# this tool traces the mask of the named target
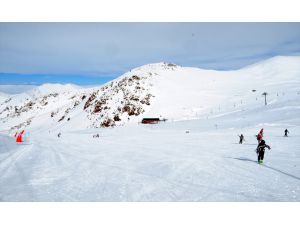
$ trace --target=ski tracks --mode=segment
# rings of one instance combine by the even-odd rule
[[[0,168],[1,178],[3,178],[7,176],[10,171],[15,171],[15,168],[18,168],[18,162],[20,161],[29,154],[33,147],[32,145],[18,145],[17,149],[13,150],[9,150],[7,156],[5,156],[5,158],[0,161]]]

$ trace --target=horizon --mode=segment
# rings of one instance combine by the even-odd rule
[[[157,64],[155,63],[148,63],[131,69],[127,71],[121,72],[116,75],[106,75],[102,77],[89,75],[90,76],[75,74],[77,75],[65,74],[29,74],[7,73],[0,73],[0,86],[9,86],[11,85],[22,86],[28,85],[29,86],[39,86],[45,84],[72,84],[85,87],[92,86],[102,85],[107,83],[121,76],[127,72],[133,69],[143,66],[151,64]],[[256,64],[262,62],[269,60],[273,58],[278,57],[300,56],[300,52],[295,54],[287,55],[278,55],[254,62],[237,69],[219,70],[216,69],[215,71],[236,71]],[[184,67],[189,67],[191,66],[178,65]],[[2,88],[0,88],[0,92],[8,93],[3,91],[2,92]],[[203,69],[199,67],[192,67],[195,68]],[[215,70],[213,69],[204,69],[206,70]],[[161,61],[156,63],[162,63]]]
[[[110,76],[102,77],[92,76],[86,77],[88,76],[73,75],[75,76],[69,75],[64,75],[56,76],[58,75],[40,74],[0,74],[0,93],[10,95],[22,93],[32,89],[36,87],[41,86],[45,84],[49,84],[74,85],[85,88],[102,86],[116,79],[135,68],[133,68],[130,70],[122,73],[116,76]],[[282,55],[279,55],[255,62],[238,69],[232,70],[213,70],[215,71],[224,72],[237,71],[254,66],[259,65],[276,58],[281,57],[300,57],[299,53],[295,54],[286,56]],[[26,82],[27,77],[35,77],[37,81],[33,82]],[[157,63],[151,63],[136,67],[137,68],[142,67],[148,65],[162,63],[168,63],[166,62],[159,62]],[[18,82],[11,83],[9,80],[13,80],[17,77],[21,78],[23,79],[18,79]],[[181,65],[177,65],[186,68],[192,68],[203,69],[198,67],[186,67]],[[72,82],[74,77],[76,77],[77,82]],[[38,79],[41,82],[37,82]],[[206,69],[208,71],[212,70]]]

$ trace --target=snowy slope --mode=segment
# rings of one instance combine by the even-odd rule
[[[215,111],[224,111],[228,112],[238,110],[238,104],[251,107],[263,101],[261,94],[266,91],[271,104],[285,91],[295,93],[300,82],[299,69],[299,56],[294,57],[276,57],[237,71],[213,71],[182,67],[172,64],[164,63],[150,64],[131,70],[118,78],[100,87],[85,89],[70,85],[59,85],[47,84],[24,93],[13,97],[11,101],[0,107],[0,118],[6,129],[25,126],[31,127],[34,122],[35,118],[43,118],[43,127],[52,126],[59,126],[68,129],[79,129],[93,127],[108,127],[132,122],[137,123],[144,117],[160,117],[172,120],[192,119],[207,116]],[[282,87],[286,84],[291,84],[288,91]],[[228,109],[233,105],[236,109]]]
[[[29,91],[11,96],[4,103],[0,105],[0,119],[2,122],[3,129],[5,130],[9,129],[13,131],[18,129],[35,126],[36,123],[38,126],[49,125],[53,124],[55,117],[62,118],[65,112],[73,109],[75,105],[80,103],[83,91],[80,87],[72,85],[50,84],[45,84]]]
[[[111,129],[102,129],[100,133],[100,139],[91,137],[100,130],[91,129],[78,132],[64,132],[59,140],[55,134],[31,133],[31,145],[16,145],[11,138],[1,135],[0,150],[0,169],[1,173],[0,184],[0,198],[4,201],[300,201],[300,171],[299,167],[300,155],[299,119],[259,125],[234,128],[234,124],[220,128],[215,128],[216,119],[200,120],[166,123],[155,126],[142,126],[133,125]],[[256,155],[254,151],[257,143],[254,136],[261,127],[265,128],[266,142],[271,145],[272,149],[266,152],[264,165],[257,165],[256,160]],[[246,143],[242,145],[237,144],[238,139],[237,134],[242,132],[246,136]],[[283,130],[287,126],[291,133],[291,137],[283,138]],[[235,118],[226,118],[225,122]]]
[[[12,97],[0,111],[0,199],[4,201],[300,201],[300,88],[300,57],[276,57],[236,71],[210,71],[193,68],[187,68],[165,63],[151,64],[134,69],[115,80],[100,87],[88,89],[71,86],[45,86],[33,91]],[[265,139],[272,149],[266,153],[263,165],[257,165],[255,149],[257,144],[255,135],[261,128],[265,129]],[[16,129],[11,127],[21,123],[28,118],[32,118],[26,130],[29,135],[28,142],[18,146],[10,136]],[[154,125],[144,125],[136,123],[142,118],[150,116],[168,118],[167,122]],[[110,118],[117,127],[111,129],[102,129],[96,128]],[[246,142],[239,146],[237,134],[245,134]],[[283,131],[287,128],[290,132],[290,138],[283,137]],[[263,92],[267,92],[267,105],[264,104]],[[92,138],[96,133],[100,134],[100,138]],[[117,114],[121,121],[113,119]],[[61,138],[56,137],[58,132],[62,133]],[[15,105],[20,106],[13,111]],[[35,103],[27,105],[31,101]]]
[[[5,93],[0,92],[0,104],[4,102],[8,97],[9,99],[9,95]]]

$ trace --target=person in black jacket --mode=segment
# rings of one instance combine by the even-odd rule
[[[256,151],[258,156],[258,162],[259,164],[263,163],[265,148],[268,148],[269,150],[271,149],[269,145],[266,145],[265,141],[264,140],[260,140],[262,141],[258,144]]]
[[[286,128],[284,132],[286,134],[283,136],[287,137],[289,132]]]
[[[239,144],[242,144],[244,140],[244,137],[242,133],[240,136],[238,134],[239,138]]]

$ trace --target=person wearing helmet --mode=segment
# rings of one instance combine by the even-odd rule
[[[256,151],[256,152],[258,156],[258,163],[261,164],[263,163],[265,148],[268,148],[269,150],[271,149],[269,145],[266,144],[264,140],[260,140],[262,141],[258,144]]]

